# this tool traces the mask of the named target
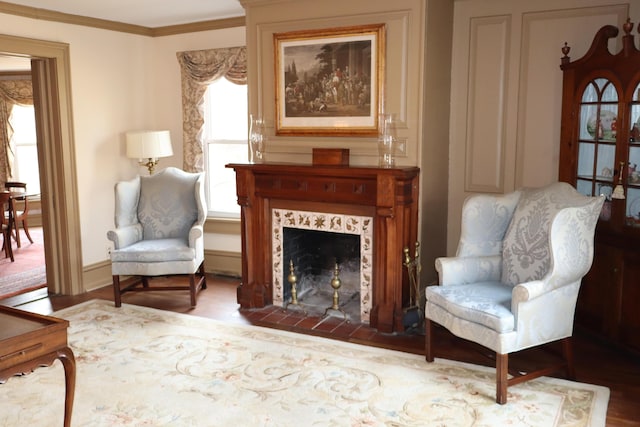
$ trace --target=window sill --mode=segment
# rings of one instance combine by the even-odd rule
[[[204,232],[207,233],[225,234],[234,235],[241,235],[241,220],[238,218],[228,218],[212,217],[208,217],[205,222],[204,228]]]

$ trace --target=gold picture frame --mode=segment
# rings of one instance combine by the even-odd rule
[[[358,26],[279,33],[274,34],[276,102],[275,135],[331,136],[372,136],[378,133],[378,116],[382,111],[385,47],[385,28],[384,23]]]

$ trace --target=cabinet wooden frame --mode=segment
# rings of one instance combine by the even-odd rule
[[[619,28],[609,25],[602,27],[596,34],[590,48],[582,58],[571,60],[569,47],[565,45],[560,67],[563,73],[562,117],[560,146],[559,179],[580,188],[581,184],[589,183],[593,195],[600,191],[599,186],[608,186],[608,194],[613,194],[616,187],[624,192],[624,198],[613,198],[605,204],[596,230],[594,262],[590,272],[583,279],[576,310],[576,324],[627,349],[640,354],[640,312],[637,301],[640,296],[640,269],[637,264],[640,259],[640,213],[630,212],[632,199],[640,196],[640,176],[632,171],[634,161],[640,166],[640,138],[636,138],[632,131],[634,124],[640,121],[640,51],[636,48],[632,31],[634,24],[628,20],[622,27],[622,49],[617,53],[611,53],[608,48],[609,40],[618,36]],[[609,85],[615,97],[598,99],[593,105],[597,112],[595,126],[585,130],[593,120],[586,120],[582,108],[591,102],[583,97],[588,87],[595,82],[603,87]],[[615,126],[600,130],[601,111],[615,111]],[[585,156],[587,166],[580,163],[581,157],[592,142],[594,157]],[[606,157],[606,162],[597,160],[600,153]],[[591,175],[583,174],[591,166]]]

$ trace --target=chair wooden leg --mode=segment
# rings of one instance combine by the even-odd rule
[[[562,351],[564,360],[566,364],[566,374],[568,379],[573,380],[575,379],[575,372],[573,352],[573,342],[571,337],[568,337],[562,340]]]
[[[201,275],[202,279],[202,284],[201,289],[205,289],[207,288],[206,275],[205,271],[204,262],[202,262],[199,268],[199,274]]]
[[[425,355],[426,361],[430,363],[434,361],[434,357],[432,351],[432,336],[433,328],[432,323],[429,318],[425,318]]]
[[[14,238],[16,242],[17,247],[19,248],[21,247],[21,243],[20,236],[18,228],[18,221],[15,221],[14,219],[13,223],[14,231],[13,230],[14,236]]]
[[[8,257],[10,258],[11,262],[15,262],[11,241],[11,234],[10,230],[6,229],[3,232],[3,249],[5,252],[5,258]]]
[[[30,242],[33,243],[33,240],[30,235],[28,227],[27,221],[25,218],[22,222],[22,227],[25,233],[25,234]]]
[[[508,373],[508,354],[502,354],[496,353],[496,402],[500,404],[505,404],[507,401]]]
[[[189,275],[189,286],[190,298],[191,306],[194,307],[197,305],[196,296],[197,289],[196,286],[196,274],[195,273]]]
[[[121,307],[121,297],[120,286],[119,275],[113,275],[113,281],[114,297],[115,307]]]

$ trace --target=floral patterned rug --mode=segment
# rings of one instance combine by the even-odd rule
[[[77,381],[72,426],[448,426],[604,426],[609,393],[607,388],[545,377],[510,388],[508,404],[501,406],[494,402],[495,385],[493,369],[439,359],[429,365],[422,356],[252,326],[232,325],[209,319],[125,304],[117,310],[112,302],[93,300],[58,312],[53,315],[70,320],[69,341],[77,359]],[[39,368],[31,374],[10,379],[0,387],[0,426],[61,426],[63,415],[64,377],[61,363],[56,362],[50,367]]]

